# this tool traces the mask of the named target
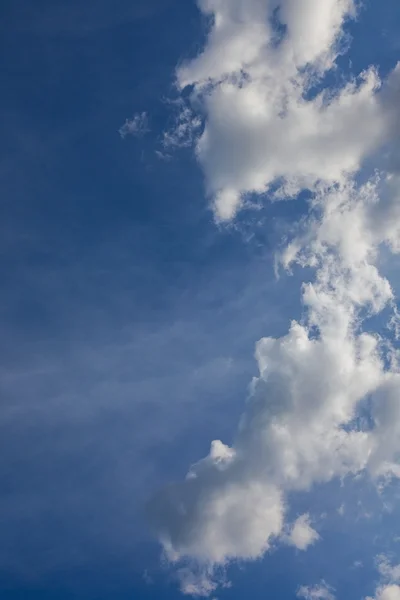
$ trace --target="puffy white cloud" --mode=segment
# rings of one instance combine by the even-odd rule
[[[191,84],[204,84],[211,80],[216,81],[242,73],[255,75],[268,73],[272,68],[284,70],[283,75],[293,75],[298,70],[308,65],[317,65],[324,70],[331,65],[338,52],[337,44],[342,34],[342,26],[345,19],[355,14],[354,0],[327,0],[323,4],[315,0],[221,0],[200,0],[198,4],[201,11],[211,17],[212,23],[205,48],[196,58],[178,69],[178,81],[182,87]],[[283,37],[279,35],[279,25],[286,30]]]
[[[314,544],[320,537],[316,530],[312,528],[309,514],[307,513],[298,517],[293,525],[287,538],[288,543],[296,547],[300,550],[305,550],[310,545]]]
[[[389,585],[382,586],[378,588],[375,596],[375,600],[400,600],[400,586],[395,584],[387,584]]]
[[[400,564],[392,565],[389,559],[386,555],[380,555],[376,557],[377,567],[383,581],[391,583],[400,583]]]
[[[379,555],[376,560],[378,569],[381,576],[381,581],[377,588],[373,598],[367,596],[366,600],[400,600],[400,587],[398,584],[400,581],[400,565],[392,565],[386,555]]]
[[[216,442],[213,442],[210,454],[204,459],[192,467],[185,482],[171,486],[155,499],[150,509],[154,524],[157,528],[168,559],[174,562],[188,556],[201,562],[222,565],[231,558],[255,559],[260,556],[268,549],[271,537],[279,535],[283,524],[284,509],[281,491],[267,480],[247,472],[246,467],[237,455],[231,454],[231,449],[218,442],[221,453],[217,454],[215,450]]]
[[[334,97],[329,99],[322,94],[311,100],[304,99],[304,90],[296,83],[287,83],[283,86],[275,76],[246,83],[239,87],[234,83],[228,81],[218,85],[205,99],[207,118],[204,130],[197,144],[197,155],[203,167],[209,192],[213,197],[216,219],[229,220],[235,215],[245,194],[250,192],[265,193],[275,181],[280,181],[281,187],[279,194],[293,196],[303,188],[313,189],[320,180],[330,182],[343,181],[345,175],[358,169],[362,157],[378,144],[385,126],[374,95],[378,82],[375,71],[365,73],[360,83],[350,83]]]
[[[380,184],[379,180],[369,182],[361,188],[352,183],[319,190],[314,199],[315,215],[307,224],[304,234],[291,242],[283,252],[281,258],[282,263],[287,269],[295,260],[304,266],[318,267],[316,282],[312,285],[307,285],[304,290],[304,300],[310,311],[311,322],[321,328],[331,326],[348,327],[356,309],[364,306],[373,313],[380,312],[392,298],[391,286],[387,279],[380,275],[375,262],[380,245],[386,243],[393,247],[397,244],[398,226],[394,223],[390,213],[379,198],[379,188]]]
[[[353,0],[327,0],[323,2],[318,2],[314,0],[305,0],[301,2],[294,0],[285,0],[279,4],[279,15],[282,22],[287,25],[288,35],[284,42],[285,49],[297,67],[321,62],[324,69],[331,66],[331,62],[337,51],[335,44],[340,37],[344,20],[348,17],[355,15],[355,4]]]
[[[355,10],[352,2],[344,0],[281,0],[203,0],[199,7],[213,18],[205,52],[177,72],[179,85],[194,84],[193,97],[204,106],[206,122],[195,149],[206,176],[217,219],[228,220],[234,216],[246,192],[265,192],[273,182],[280,181],[279,195],[295,194],[305,187],[313,190],[311,213],[302,230],[279,255],[279,263],[287,268],[293,265],[313,267],[315,279],[302,285],[303,320],[293,321],[287,334],[280,338],[264,337],[257,343],[255,354],[260,375],[252,381],[249,397],[231,447],[218,440],[212,442],[209,455],[191,467],[185,480],[161,491],[149,507],[149,516],[170,562],[195,561],[196,578],[192,579],[193,568],[187,567],[181,577],[183,592],[207,595],[219,583],[214,570],[235,559],[249,560],[261,557],[278,538],[287,541],[286,504],[289,491],[310,490],[314,484],[366,471],[373,477],[400,476],[397,459],[400,448],[400,373],[393,350],[388,353],[380,336],[362,331],[363,317],[377,314],[395,301],[390,283],[378,270],[378,257],[382,244],[395,253],[400,249],[399,174],[381,174],[360,187],[351,178],[365,156],[390,138],[389,127],[396,123],[394,104],[399,79],[397,68],[381,92],[375,71],[371,69],[357,82],[350,82],[337,92],[324,91],[309,98],[310,87],[329,68],[337,55],[343,22]],[[297,520],[289,535],[290,543],[303,550],[318,539],[306,513]],[[307,588],[308,598],[332,598],[329,588]],[[359,406],[368,401],[371,411],[369,424],[359,420]],[[282,39],[270,18],[274,15],[287,27]]]
[[[399,410],[400,376],[396,367],[388,366],[380,337],[360,330],[361,314],[376,314],[392,301],[391,287],[375,266],[380,244],[386,242],[386,227],[376,229],[371,215],[379,201],[379,182],[373,181],[358,189],[352,184],[321,191],[315,198],[315,214],[304,233],[292,242],[289,261],[284,251],[282,260],[316,267],[315,281],[303,285],[304,323],[293,322],[288,333],[281,338],[263,338],[257,343],[255,354],[260,375],[252,382],[249,398],[231,448],[217,440],[212,443],[209,455],[191,468],[185,481],[162,491],[150,509],[152,520],[169,560],[177,562],[188,557],[207,567],[226,564],[231,559],[253,559],[262,555],[277,537],[285,539],[285,504],[287,491],[310,490],[314,484],[367,470],[374,476],[397,476],[399,469],[396,458],[400,447],[400,417]],[[317,539],[317,534],[310,526],[307,515],[302,515],[291,531],[290,540],[296,547],[305,548]],[[357,419],[359,405],[367,399],[371,407],[371,422],[367,427]]]
[[[392,138],[399,121],[395,108],[399,94],[399,75],[392,74],[384,91],[378,93],[381,83],[373,67],[339,89],[325,89],[321,83],[325,73],[334,66],[335,59],[342,47],[343,23],[356,13],[353,0],[280,0],[239,0],[231,1],[208,0],[199,3],[201,10],[212,18],[208,39],[202,54],[178,69],[177,80],[180,87],[193,85],[192,100],[204,118],[204,130],[197,138],[196,152],[205,174],[207,188],[217,220],[228,221],[234,217],[248,193],[271,193],[272,186],[279,185],[274,197],[294,196],[303,188],[314,190],[319,182],[333,183],[345,181],[347,175],[356,172],[366,156]]]
[[[267,0],[251,0],[247,2],[243,0],[200,0],[198,4],[201,11],[212,19],[212,23],[206,46],[201,54],[188,64],[181,66],[178,70],[178,81],[181,88],[194,83],[205,84],[211,79],[217,81],[234,73],[240,73],[246,65],[252,65],[262,58],[263,49],[271,41],[272,31],[269,19],[273,5]]]

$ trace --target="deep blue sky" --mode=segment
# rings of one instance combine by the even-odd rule
[[[109,0],[44,0],[39,3],[26,0],[4,0],[0,10],[1,119],[0,190],[2,207],[0,250],[2,292],[0,302],[1,355],[0,480],[0,597],[6,599],[178,598],[179,591],[159,564],[159,549],[149,535],[142,513],[144,502],[161,483],[184,474],[189,464],[207,452],[211,438],[230,440],[256,366],[252,358],[254,342],[263,335],[280,335],[300,312],[297,275],[288,282],[274,279],[271,254],[288,220],[294,219],[302,208],[291,204],[271,205],[255,215],[246,212],[236,228],[218,229],[207,206],[201,173],[190,150],[178,150],[169,161],[160,160],[155,153],[173,116],[168,99],[175,97],[174,70],[179,61],[198,52],[206,30],[193,0],[119,0],[116,8]],[[262,598],[279,588],[279,595],[293,598],[300,576],[326,577],[329,560],[319,557],[319,548],[312,548],[305,558],[283,549],[274,554],[267,566],[258,562],[232,574],[234,588],[220,592],[221,597],[241,598],[251,590],[252,598]],[[361,22],[355,26],[351,58],[357,71],[375,61],[384,72],[394,65],[400,49],[392,1],[372,1]],[[339,578],[341,556],[346,566],[357,560],[370,532],[364,518],[345,557],[341,549],[343,522],[326,532],[337,567],[330,580],[340,588],[350,579],[358,593],[373,582],[352,574]],[[122,139],[117,132],[126,119],[145,110],[149,115],[151,132],[143,137]],[[367,502],[375,503],[374,493],[366,493]],[[146,584],[145,569],[154,583]]]

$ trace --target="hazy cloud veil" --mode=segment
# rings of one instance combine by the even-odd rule
[[[381,82],[374,66],[335,88],[325,85],[326,77],[350,43],[343,28],[348,19],[357,18],[358,3],[344,0],[199,0],[199,10],[210,19],[206,45],[197,57],[177,69],[177,82],[181,89],[191,86],[192,119],[199,131],[197,110],[204,116],[203,131],[197,135],[196,154],[205,176],[206,185],[216,222],[232,221],[253,193],[276,199],[294,198],[305,188],[311,193],[310,214],[295,238],[277,252],[277,269],[284,270],[295,264],[315,270],[313,282],[304,283],[300,291],[304,308],[303,322],[293,321],[285,337],[260,339],[255,352],[260,375],[255,379],[232,446],[213,440],[209,455],[190,467],[186,480],[162,490],[149,506],[150,518],[169,560],[177,563],[183,592],[210,595],[218,584],[217,569],[234,559],[255,559],[267,551],[272,541],[277,538],[302,550],[319,540],[308,514],[301,515],[293,525],[286,522],[288,491],[312,489],[313,484],[364,471],[380,481],[400,476],[397,458],[400,447],[400,374],[396,349],[378,334],[363,331],[362,321],[390,306],[393,310],[392,326],[396,331],[397,317],[391,283],[378,271],[378,255],[383,245],[393,253],[400,251],[400,175],[396,171],[396,135],[399,129],[400,66],[396,68]],[[400,595],[393,580],[377,589],[377,598],[396,600]],[[356,419],[361,401],[370,398],[370,422],[367,426]],[[321,587],[302,591],[304,597],[332,598],[332,593]],[[365,160],[377,158],[378,171],[360,175]],[[381,571],[388,573],[389,564],[382,562]]]

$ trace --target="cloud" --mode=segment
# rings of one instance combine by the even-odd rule
[[[383,554],[377,556],[376,559],[377,567],[383,581],[394,583],[400,583],[400,564],[392,565],[390,561],[388,556]]]
[[[343,24],[357,14],[352,0],[306,1],[237,0],[233,2],[210,0],[199,2],[200,9],[213,20],[204,51],[177,70],[177,81],[180,88],[192,86],[191,99],[194,107],[199,107],[204,120],[204,127],[196,142],[196,155],[203,169],[215,216],[219,222],[233,219],[249,194],[274,192],[276,197],[293,197],[303,188],[313,190],[320,181],[328,183],[343,182],[348,174],[355,173],[366,156],[391,138],[396,117],[382,106],[379,91],[381,83],[375,69],[371,68],[337,88],[323,89],[323,77],[334,66],[336,57],[344,48]],[[386,93],[386,101],[393,105],[395,87]]]
[[[191,569],[182,569],[179,571],[180,587],[183,594],[194,596],[208,596],[216,589],[217,585],[212,579],[211,577],[201,572],[197,577]]]
[[[381,580],[376,589],[373,597],[369,596],[364,600],[400,600],[400,587],[398,583],[400,580],[400,565],[391,565],[387,556],[383,555],[378,555],[376,559],[378,570],[381,576]],[[309,600],[334,600],[333,589],[322,580],[321,583],[313,586],[301,586],[297,592],[297,596]],[[356,561],[352,567],[362,566],[361,561]]]
[[[314,483],[324,482],[368,469],[373,476],[398,473],[394,460],[399,444],[400,423],[396,401],[400,380],[396,370],[386,370],[383,349],[377,336],[358,330],[361,310],[374,314],[382,310],[392,299],[391,287],[373,263],[380,240],[369,235],[369,221],[362,218],[376,202],[376,183],[370,182],[358,191],[353,185],[321,192],[315,199],[319,219],[311,217],[306,235],[291,242],[297,249],[290,259],[316,268],[315,281],[303,285],[302,298],[305,311],[304,323],[292,322],[289,332],[281,338],[264,337],[257,343],[255,354],[260,375],[253,380],[249,398],[232,447],[215,440],[208,456],[190,469],[185,481],[162,492],[150,513],[168,556],[173,562],[189,555],[205,563],[223,564],[231,558],[251,559],[259,557],[282,532],[285,514],[285,491],[310,490]],[[308,515],[302,515],[290,535],[295,546],[304,547],[316,540],[316,532],[309,526]],[[355,420],[359,404],[366,397],[371,397],[372,425],[367,429]],[[350,235],[355,248],[348,247]],[[287,252],[283,256],[287,265]]]
[[[226,580],[225,573],[220,570],[218,575],[212,567],[208,569],[198,569],[191,567],[182,567],[177,573],[180,584],[180,589],[183,594],[198,597],[208,597],[219,587],[227,588],[231,587],[230,582]]]
[[[174,122],[170,129],[164,132],[162,143],[164,149],[169,149],[189,147],[194,144],[198,137],[202,122],[200,117],[194,113],[192,109],[183,100],[179,99],[170,103],[175,107],[176,112]]]
[[[322,583],[312,586],[301,586],[297,592],[297,596],[306,600],[334,600],[335,598],[332,588],[327,585],[325,581],[320,582]],[[386,584],[379,584],[373,597],[366,597],[365,600],[400,600],[400,586],[393,583]]]
[[[400,586],[395,584],[391,584],[382,586],[377,589],[375,596],[375,600],[400,600]]]
[[[185,556],[189,556],[204,564],[209,563],[221,566],[230,558],[254,559],[261,556],[269,547],[270,538],[279,534],[282,528],[284,510],[281,492],[276,486],[260,478],[254,478],[240,462],[232,450],[218,441],[214,441],[208,456],[191,468],[184,483],[171,486],[168,490],[164,490],[154,501],[150,508],[150,514],[162,540],[167,557],[173,562],[177,562]]]
[[[149,507],[149,517],[168,559],[178,566],[189,559],[215,590],[217,570],[233,560],[259,559],[277,540],[287,541],[286,515],[289,492],[310,491],[315,484],[364,473],[376,480],[400,476],[400,410],[397,400],[400,390],[399,357],[388,339],[362,329],[364,320],[395,305],[391,283],[378,270],[380,251],[400,251],[398,173],[386,170],[365,179],[363,185],[353,177],[365,156],[372,155],[385,142],[391,157],[394,151],[391,130],[397,119],[393,106],[399,68],[395,69],[380,92],[381,84],[373,67],[339,89],[322,89],[322,76],[332,67],[344,44],[343,23],[354,14],[353,2],[340,0],[295,2],[202,0],[199,8],[213,19],[205,49],[197,58],[179,68],[177,76],[179,87],[193,86],[192,100],[204,110],[204,128],[196,144],[196,154],[204,170],[217,221],[233,219],[247,193],[273,191],[274,197],[296,196],[303,189],[312,190],[309,215],[277,255],[278,268],[311,268],[314,272],[313,280],[302,283],[301,296],[304,311],[301,321],[292,321],[288,333],[279,338],[265,337],[257,342],[255,352],[259,375],[252,382],[246,405],[230,446],[217,439],[212,442],[209,454],[190,468],[185,480],[160,491]],[[306,513],[297,520],[288,536],[291,544],[303,550],[318,539]],[[362,419],[361,408],[368,405],[368,419]],[[278,28],[271,23],[273,14],[280,22]]]
[[[307,188],[313,190],[320,180],[330,183],[344,180],[347,174],[357,170],[364,155],[378,144],[385,125],[378,111],[374,93],[379,83],[375,71],[371,70],[362,76],[359,82],[351,82],[334,97],[328,99],[321,94],[311,101],[303,98],[305,91],[296,84],[288,83],[285,90],[280,90],[280,82],[274,77],[270,80],[244,85],[239,88],[231,83],[222,83],[206,100],[208,119],[197,146],[197,154],[205,172],[208,190],[212,197],[216,220],[231,220],[235,215],[247,193],[266,193],[276,181],[279,186],[276,196],[293,197],[302,189]]]
[[[399,600],[400,598],[400,579],[400,565],[391,565],[388,557],[384,555],[379,555],[376,559],[378,570],[381,576],[381,581],[377,588],[373,598],[367,596],[366,600]]]
[[[124,125],[120,127],[119,132],[122,139],[129,135],[136,137],[140,137],[149,132],[149,124],[148,117],[146,112],[136,113],[132,119],[126,119]]]
[[[363,220],[354,222],[353,236],[357,252],[353,255],[346,246],[349,222],[346,207],[351,211],[361,207],[367,211],[376,198],[376,185],[372,181],[358,191],[351,185],[320,194],[323,214],[318,220],[311,219],[306,236],[294,241],[298,248],[293,260],[316,267],[315,281],[303,286],[304,323],[293,322],[288,333],[281,338],[263,338],[255,345],[259,376],[253,380],[248,401],[232,446],[214,440],[208,456],[191,467],[185,481],[162,491],[150,509],[150,515],[168,558],[176,563],[188,556],[205,565],[224,565],[231,559],[254,559],[262,555],[283,532],[287,492],[299,490],[307,491],[315,484],[367,470],[374,476],[398,474],[395,458],[399,445],[400,420],[396,401],[400,388],[400,379],[395,369],[386,370],[382,344],[377,336],[359,330],[359,321],[362,309],[374,314],[382,310],[392,297],[390,285],[378,272],[373,262],[380,238],[363,247],[354,231],[366,225]],[[317,533],[310,527],[307,515],[302,515],[291,531],[291,542],[303,549],[316,540]],[[368,396],[371,400],[371,426],[367,428],[357,421],[358,406]],[[368,238],[368,229],[363,229],[361,239]]]
[[[306,600],[334,600],[335,597],[332,589],[323,579],[319,584],[311,586],[302,586],[298,589],[297,593],[297,597],[302,598]]]
[[[319,539],[319,535],[311,526],[310,521],[310,517],[308,513],[298,516],[287,538],[288,543],[294,546],[300,550],[305,550],[308,546],[313,544]]]

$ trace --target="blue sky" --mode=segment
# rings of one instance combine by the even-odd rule
[[[332,189],[372,177],[375,167],[381,169],[381,181],[396,179],[396,85],[390,83],[400,52],[400,8],[394,0],[367,0],[354,21],[346,11],[322,54],[309,61],[314,87],[299,80],[303,93],[339,94],[351,77],[374,64],[382,80],[382,92],[368,91],[367,119],[345,139],[333,140],[310,143],[304,131],[297,142],[290,133],[265,129],[265,139],[287,137],[287,164],[268,167],[270,149],[258,142],[247,114],[229,112],[223,104],[224,85],[242,72],[259,85],[256,67],[273,59],[259,48],[243,65],[230,44],[234,36],[249,49],[257,36],[245,37],[247,25],[257,32],[258,7],[268,2],[195,2],[191,0],[120,1],[117,8],[107,0],[79,2],[12,0],[1,6],[2,142],[0,147],[1,233],[1,325],[0,594],[4,599],[180,598],[184,590],[182,568],[216,582],[210,597],[227,598],[278,596],[295,599],[299,586],[308,586],[309,600],[330,599],[312,587],[324,580],[339,600],[380,597],[379,584],[398,586],[394,575],[387,579],[377,557],[384,554],[394,566],[398,552],[398,486],[394,466],[389,474],[380,467],[397,460],[400,447],[391,446],[383,456],[371,445],[371,466],[363,462],[349,473],[335,463],[332,476],[312,475],[308,485],[300,478],[289,485],[281,467],[273,466],[267,482],[258,474],[255,483],[282,490],[286,515],[269,548],[250,556],[238,540],[229,540],[230,550],[217,560],[202,534],[209,527],[219,535],[219,523],[206,523],[199,507],[222,488],[209,477],[209,461],[199,467],[195,494],[186,496],[185,483],[177,488],[194,520],[186,525],[175,522],[175,506],[156,517],[147,509],[154,495],[169,506],[164,490],[172,482],[183,482],[190,466],[209,454],[211,440],[221,440],[245,461],[231,481],[251,488],[250,472],[260,469],[251,455],[254,439],[250,424],[245,442],[237,423],[254,413],[259,423],[275,394],[285,403],[274,377],[265,380],[254,355],[256,342],[267,335],[278,342],[265,361],[285,360],[283,340],[295,319],[324,344],[326,326],[317,307],[302,296],[302,284],[325,277],[328,217],[323,217]],[[389,182],[382,190],[374,223],[385,223],[385,233],[361,230],[360,239],[377,240],[368,254],[397,291],[396,256],[374,253],[383,243],[395,248],[397,231],[388,230],[384,208],[395,206]],[[380,278],[372,297],[354,302],[374,315],[374,327],[397,350],[394,334],[385,330],[387,314],[376,307],[385,298],[385,310],[393,312],[395,304]],[[363,269],[367,262],[347,264],[341,254],[347,238],[331,250],[339,265],[330,284],[336,304],[343,297],[335,287],[343,272],[354,274],[354,297],[369,284]],[[288,531],[303,513],[320,538],[302,550]],[[293,36],[301,16],[287,0],[278,4],[282,23],[290,22],[288,40],[300,57],[303,50]],[[281,265],[279,278],[273,270],[285,246],[293,239],[304,246],[288,274]],[[396,388],[398,371],[392,365],[360,399],[380,398],[386,385]],[[146,131],[120,136],[120,127],[145,112]],[[344,30],[349,48],[343,55],[334,53],[334,42]],[[161,556],[166,531],[179,560]],[[294,198],[271,202],[275,190],[287,195],[287,183],[295,187]],[[278,366],[275,377],[296,380],[297,370]],[[349,124],[365,109],[355,90],[349,97],[356,107]],[[246,158],[256,151],[261,158],[257,174]],[[213,38],[212,18],[229,24]],[[297,165],[309,151],[310,161],[302,174]],[[353,328],[339,354],[360,334]],[[349,117],[339,111],[335,115],[335,129]],[[302,152],[291,166],[291,146]],[[241,88],[232,83],[232,107]],[[179,138],[179,123],[185,125],[186,140]],[[326,150],[328,167],[316,160]],[[211,457],[214,468],[226,456]],[[253,377],[258,377],[255,391],[248,388]],[[299,57],[295,74],[305,71]],[[205,548],[201,559],[192,548]],[[387,428],[377,440],[393,435]],[[225,67],[226,55],[236,67]]]

